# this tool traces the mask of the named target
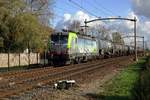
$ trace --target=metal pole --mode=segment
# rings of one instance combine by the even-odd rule
[[[10,69],[10,48],[9,46],[8,53],[8,72]]]
[[[20,51],[19,54],[19,68],[21,65],[20,55]]]
[[[144,36],[143,38],[143,56],[145,56],[145,47],[144,40]]]
[[[88,33],[87,32],[87,27],[86,29],[87,24],[87,20],[86,18],[84,24],[85,22],[85,29],[84,34]],[[86,47],[85,46],[85,38],[84,41],[84,52]],[[86,53],[84,53],[84,54],[86,58]]]
[[[84,24],[85,22],[85,33],[83,34],[86,34],[87,30],[86,26],[87,28],[87,20],[86,18]]]
[[[30,67],[30,48],[29,39],[28,42],[28,67]]]
[[[44,68],[46,64],[46,50],[44,50]]]
[[[37,57],[37,64],[38,66],[38,61],[39,57],[38,56],[38,52],[36,53]]]
[[[134,17],[134,36],[135,48],[135,61],[138,61],[137,56],[137,50],[136,37],[137,37],[136,34],[136,20],[137,22],[136,17]]]

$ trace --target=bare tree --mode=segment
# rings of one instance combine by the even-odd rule
[[[111,40],[111,39],[110,35],[112,35],[108,33],[111,33],[108,31],[110,30],[106,28],[103,26],[99,26],[97,27],[98,35],[98,36],[100,39]]]
[[[74,20],[73,22],[68,25],[68,29],[73,31],[78,32],[80,30],[80,26],[81,24],[78,20]]]
[[[27,6],[25,9],[25,11],[31,12],[33,14],[37,16],[38,16],[40,23],[45,25],[48,26],[49,22],[49,18],[52,17],[53,14],[52,13],[51,7],[53,2],[52,1],[54,0],[23,0]]]
[[[113,33],[112,34],[112,38],[114,43],[123,44],[124,44],[124,42],[123,38],[122,38],[120,33],[119,32],[115,32]]]

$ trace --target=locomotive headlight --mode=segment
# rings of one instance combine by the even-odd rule
[[[67,48],[65,51],[66,55],[67,54],[69,53],[69,49]]]
[[[53,57],[53,54],[51,54],[51,57]]]

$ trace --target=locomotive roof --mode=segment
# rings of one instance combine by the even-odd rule
[[[91,35],[84,34],[83,32],[78,32],[70,31],[66,30],[68,31],[56,31],[51,34],[52,35],[68,35],[69,32],[74,32],[72,33],[78,34],[76,35],[82,38],[88,39],[92,39],[95,40],[97,38]]]

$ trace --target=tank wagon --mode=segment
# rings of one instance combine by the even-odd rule
[[[134,46],[128,46],[128,54],[131,55],[135,53],[134,48]]]
[[[67,31],[64,31],[60,32],[55,32],[50,36],[50,40],[48,44],[48,62],[50,64],[63,64],[78,63],[80,62],[89,60],[95,58],[99,56],[99,52],[97,40],[96,38],[89,35],[82,34],[75,32]]]
[[[134,47],[132,46],[127,45],[123,44],[115,43],[111,41],[102,39],[97,40],[100,42],[98,42],[99,48],[99,52],[100,58],[103,57],[101,58],[106,58],[115,57],[129,55],[134,54]]]
[[[108,58],[112,56],[113,54],[113,46],[111,41],[106,40],[102,39],[98,39],[98,40],[99,54],[100,58]]]
[[[134,53],[134,47],[132,46],[127,45],[123,44],[119,44],[113,43],[113,57],[120,56],[130,55]]]
[[[120,56],[124,53],[122,52],[125,52],[125,45],[113,43],[114,56]]]

